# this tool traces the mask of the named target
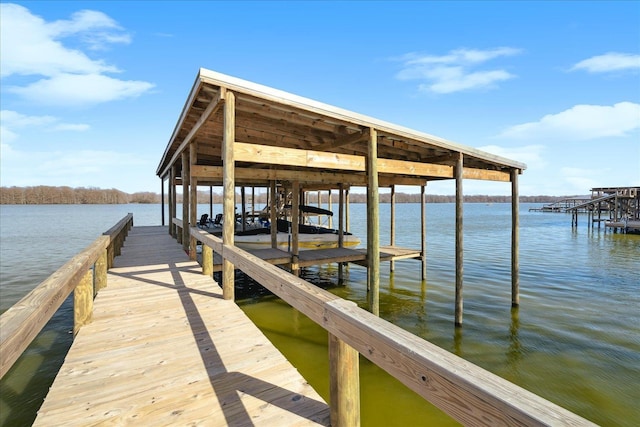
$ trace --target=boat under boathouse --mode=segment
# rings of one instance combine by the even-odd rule
[[[224,256],[224,247],[233,246],[236,220],[236,188],[267,188],[269,200],[268,220],[275,225],[278,219],[278,201],[290,204],[289,220],[293,225],[301,222],[300,206],[309,192],[328,191],[338,195],[337,248],[300,252],[298,227],[291,227],[291,244],[286,251],[277,248],[277,227],[271,227],[271,248],[253,251],[254,255],[273,264],[284,264],[295,274],[305,265],[354,262],[367,266],[369,311],[378,315],[380,262],[414,257],[422,262],[422,278],[426,277],[425,188],[430,180],[455,180],[456,195],[455,278],[455,324],[461,326],[463,317],[463,183],[465,179],[499,181],[511,186],[512,199],[511,268],[512,305],[519,305],[518,204],[518,177],[527,166],[521,163],[437,137],[282,91],[201,68],[158,166],[157,174],[162,180],[162,194],[168,196],[169,233],[182,242],[192,260],[196,258],[197,235],[190,230],[198,224],[197,199],[198,187],[223,187],[222,242],[215,256],[203,244],[203,265],[217,265],[222,274],[223,298],[234,299],[234,264]],[[394,193],[397,185],[418,187],[422,196],[421,220],[415,220],[422,244],[417,249],[397,248],[394,241]],[[351,187],[366,187],[367,200],[366,251],[346,248],[344,244],[344,233],[348,226],[349,191]],[[379,188],[391,188],[392,202],[390,231],[391,241],[388,247],[380,243]],[[177,216],[177,189],[182,186],[182,219]]]

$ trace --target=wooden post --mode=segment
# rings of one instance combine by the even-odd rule
[[[190,226],[195,226],[198,222],[198,215],[197,208],[198,204],[197,189],[198,184],[196,176],[191,176],[191,166],[195,166],[197,163],[197,143],[195,142],[190,143],[189,156],[190,198],[189,196],[190,204],[190,211],[189,222]],[[192,261],[197,259],[197,254],[196,250],[197,242],[196,238],[191,235],[188,229],[189,241],[189,257]]]
[[[255,221],[255,211],[256,213],[255,204],[255,188],[253,185],[251,188],[251,219],[252,225]]]
[[[349,190],[348,187],[345,191],[345,231],[349,233],[350,228],[349,207]]]
[[[459,152],[455,167],[456,191],[456,215],[455,248],[456,254],[455,258],[456,262],[455,295],[455,326],[462,326],[463,314],[463,227],[463,154]]]
[[[344,245],[344,186],[341,182],[339,185],[339,219],[338,223],[339,227],[338,236],[338,247],[343,249]],[[338,265],[338,282],[342,284],[344,279],[343,274],[343,269],[344,263],[339,262]]]
[[[271,240],[271,244],[272,248],[277,248],[277,195],[276,182],[271,180],[270,185],[270,208]]]
[[[379,316],[379,275],[380,271],[379,226],[379,205],[377,161],[377,131],[372,128],[370,132],[367,161],[367,237],[367,251],[368,273],[367,277],[368,289],[369,310],[375,315]]]
[[[202,273],[208,276],[212,276],[213,272],[213,251],[211,247],[203,243],[202,248],[203,248],[202,253]]]
[[[94,266],[94,273],[95,277],[94,282],[94,297],[99,291],[107,286],[107,250],[105,249],[101,254],[97,260]]]
[[[209,188],[209,219],[212,220],[214,219],[213,204],[213,186],[210,185]]]
[[[169,218],[168,227],[168,231],[169,235],[173,236],[172,230],[173,228],[173,218],[172,213],[173,195],[172,190],[174,177],[173,173],[174,171],[172,166],[168,172],[168,193],[167,191],[168,197],[168,214]]]
[[[421,254],[422,280],[426,280],[426,197],[425,193],[426,185],[422,185],[421,188]]]
[[[244,186],[242,186],[241,189],[241,209],[242,211],[240,216],[241,218],[242,224],[242,231],[246,231],[246,225],[245,227],[246,221],[246,190]]]
[[[170,214],[171,220],[169,226],[171,235],[177,239],[177,230],[176,226],[173,222],[173,220],[177,215],[177,188],[176,184],[177,170],[177,166],[174,164],[171,169],[171,177],[172,175],[171,184],[171,199]]]
[[[319,189],[317,192],[317,204],[318,208],[321,208],[321,192]],[[317,222],[319,226],[321,223],[321,217],[319,214],[317,217]]]
[[[93,287],[93,270],[89,269],[84,275],[74,290],[74,321],[73,334],[75,337],[82,326],[91,322],[92,318],[93,304],[93,298],[94,294]]]
[[[330,376],[330,417],[331,425],[335,427],[356,427],[360,426],[359,366],[359,353],[354,349],[333,335],[328,333],[328,337]]]
[[[512,307],[516,307],[519,306],[519,201],[518,178],[519,170],[515,169],[511,169],[512,201],[512,228],[511,251],[511,271],[512,293]]]
[[[291,201],[292,208],[291,210],[292,214],[291,222],[292,232],[292,248],[291,246],[292,259],[291,270],[294,275],[298,276],[300,272],[299,268],[299,203],[300,192],[299,190],[299,181],[292,181],[292,203]]]
[[[182,219],[183,223],[182,234],[182,244],[185,251],[189,250],[189,175],[189,154],[188,150],[183,151],[181,156],[182,162],[182,187],[183,191],[182,210]]]
[[[390,208],[390,245],[395,247],[395,199],[396,201],[395,185],[391,185]],[[390,262],[390,272],[395,272],[395,261],[392,259]]]
[[[328,210],[331,211],[332,211],[332,193],[331,189],[329,190],[328,191]],[[328,226],[329,228],[333,228],[333,223],[332,216],[329,216],[328,221]]]
[[[164,226],[166,225],[165,216],[165,203],[164,182],[164,178],[165,177],[161,178],[161,225]]]
[[[234,246],[235,218],[235,166],[234,153],[235,131],[235,96],[233,92],[228,91],[225,93],[224,116],[223,143],[222,147],[223,167],[223,215],[224,219],[223,228],[223,246]],[[229,300],[234,300],[234,283],[235,279],[234,270],[234,265],[224,257],[224,249],[223,252],[223,264],[222,268],[223,294],[223,298]]]

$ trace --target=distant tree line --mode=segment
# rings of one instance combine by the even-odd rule
[[[35,186],[31,187],[0,187],[0,204],[112,204],[145,203],[153,204],[161,202],[161,195],[153,192],[140,192],[129,194],[116,189],[87,188],[83,187],[78,188],[46,186]],[[465,202],[474,203],[511,203],[511,196],[468,195],[463,197]],[[564,196],[520,196],[520,203],[551,203],[567,197]],[[396,203],[419,203],[421,198],[420,194],[410,193],[396,193]],[[455,195],[426,195],[426,203],[455,203]],[[350,203],[366,203],[366,194],[360,193],[350,193]],[[198,191],[198,203],[209,203],[211,194],[207,191]],[[267,204],[266,195],[263,190],[255,193],[255,204]],[[306,202],[310,204],[318,204],[318,194],[315,190],[308,193]],[[381,203],[390,203],[390,193],[381,193],[379,199]],[[213,193],[213,204],[222,204],[222,195],[218,193]],[[324,191],[320,193],[321,203],[326,204],[328,200],[328,193]],[[332,193],[332,203],[338,203],[338,191]],[[247,190],[246,195],[247,201],[251,201],[251,190]],[[241,196],[237,192],[236,197],[236,203],[241,203]],[[182,203],[182,195],[177,194],[177,203]]]

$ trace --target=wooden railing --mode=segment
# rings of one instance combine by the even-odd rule
[[[432,344],[360,308],[354,303],[338,297],[256,257],[234,246],[223,245],[222,240],[202,230],[191,226],[189,235],[203,244],[202,262],[203,274],[212,274],[214,251],[299,311],[324,328],[329,335],[331,425],[336,426],[358,426],[360,421],[358,352],[424,398],[460,422],[466,425],[527,425],[567,426],[594,425],[589,421]]]
[[[133,214],[129,213],[114,226],[66,263],[8,310],[0,316],[0,377],[1,379],[51,318],[70,294],[74,292],[74,336],[82,326],[91,321],[94,297],[98,291],[106,286],[108,268],[112,267],[114,257],[118,255],[129,230],[133,225]]]

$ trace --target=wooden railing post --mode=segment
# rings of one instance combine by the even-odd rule
[[[359,352],[329,332],[328,337],[330,377],[330,415],[331,425],[335,427],[356,427],[360,426],[360,407],[359,384]]]
[[[107,251],[105,248],[97,260],[94,266],[94,297],[98,292],[99,290],[105,288],[107,285]]]
[[[114,242],[112,242],[108,245],[107,250],[107,269],[109,269],[113,267],[114,257],[115,259],[114,246]]]
[[[203,243],[202,246],[202,266],[203,274],[208,276],[212,276],[213,272],[213,251],[211,247]]]
[[[91,322],[93,309],[93,298],[94,294],[93,287],[93,270],[89,269],[85,274],[76,287],[74,291],[74,321],[73,334],[76,335],[82,326]]]

